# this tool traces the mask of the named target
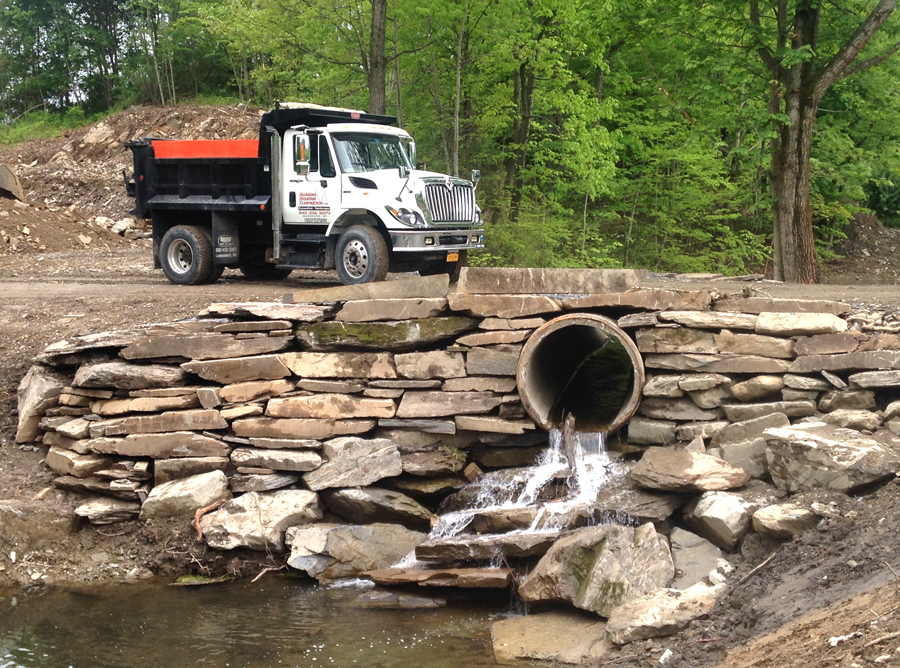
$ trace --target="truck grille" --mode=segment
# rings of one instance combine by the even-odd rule
[[[474,189],[467,185],[456,185],[449,190],[444,184],[426,184],[426,196],[433,223],[473,223],[475,218],[475,204]]]

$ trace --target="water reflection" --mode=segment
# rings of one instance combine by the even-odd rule
[[[472,593],[443,610],[369,610],[356,607],[359,590],[340,588],[325,589],[291,578],[268,576],[258,583],[241,582],[206,587],[124,586],[81,592],[53,591],[42,595],[18,596],[13,608],[10,597],[0,598],[0,668],[122,668],[128,666],[171,668],[194,666],[221,668],[249,668],[331,666],[386,668],[495,666],[490,641],[490,621],[508,615],[509,601],[502,596]]]

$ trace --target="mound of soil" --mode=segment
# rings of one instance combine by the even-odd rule
[[[842,256],[824,263],[822,270],[823,282],[833,284],[897,284],[900,280],[900,267],[897,262],[900,249],[900,229],[885,228],[876,216],[869,214],[857,214],[847,231],[847,238],[836,245],[835,252]]]

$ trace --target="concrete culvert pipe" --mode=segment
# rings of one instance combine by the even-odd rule
[[[552,320],[535,331],[522,350],[517,367],[517,384],[523,406],[536,423],[545,430],[560,426],[566,415],[570,413],[575,417],[575,428],[580,431],[613,433],[621,428],[635,412],[640,402],[644,378],[644,366],[639,350],[629,336],[608,318],[591,314],[569,314]]]

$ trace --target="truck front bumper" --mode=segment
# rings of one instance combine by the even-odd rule
[[[394,252],[417,252],[453,251],[484,248],[484,229],[432,229],[430,230],[403,231],[389,230],[391,240]]]

